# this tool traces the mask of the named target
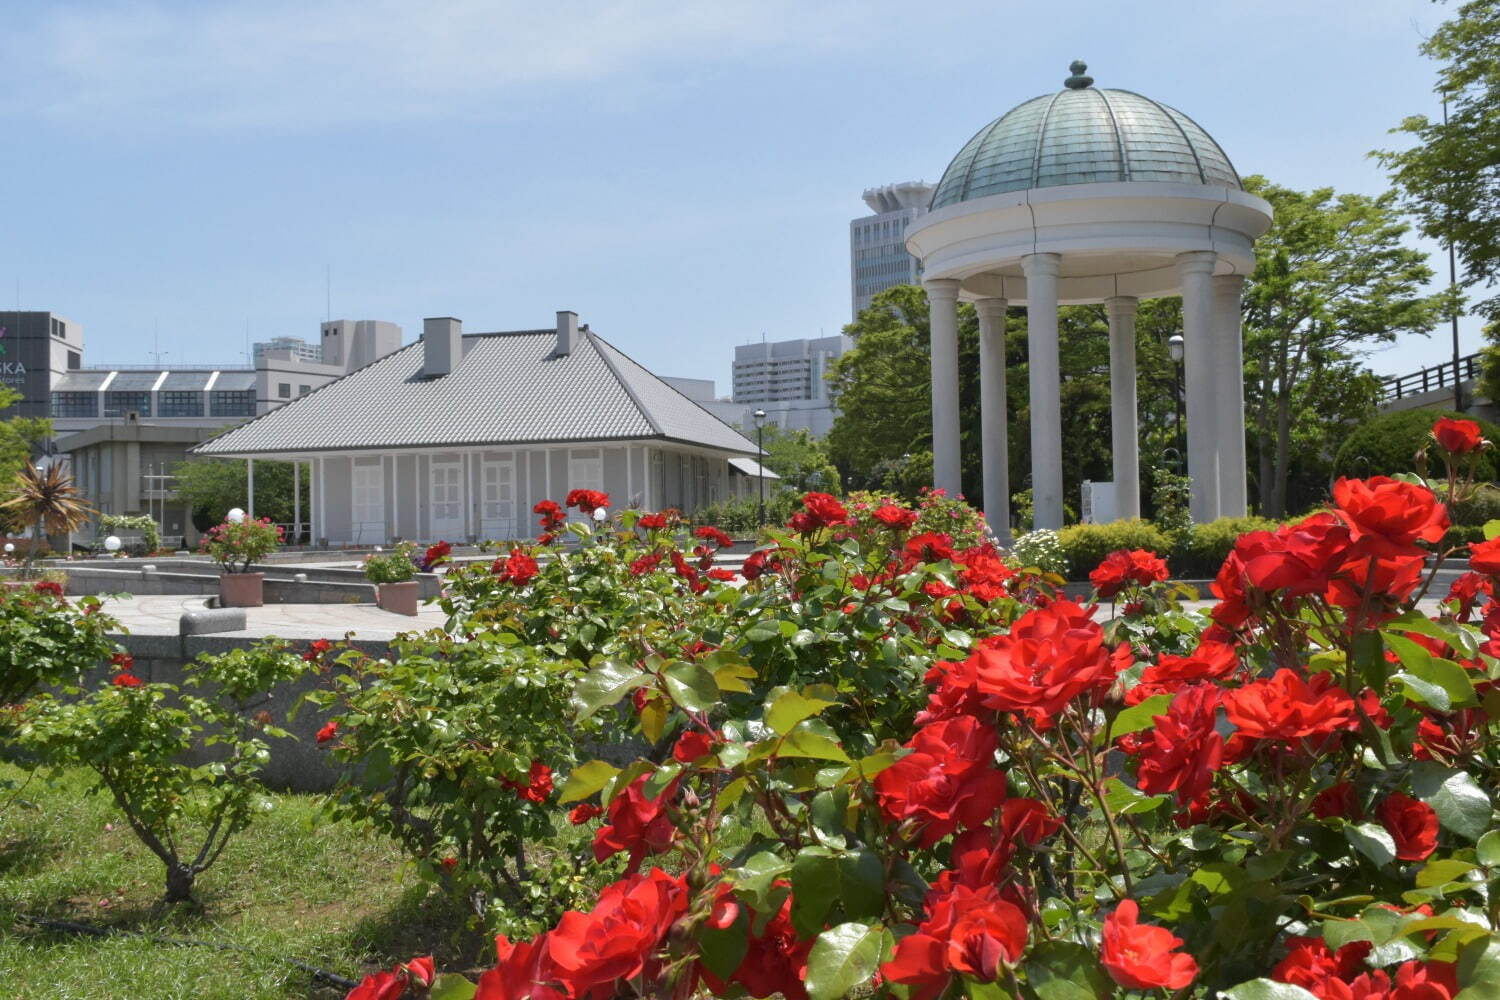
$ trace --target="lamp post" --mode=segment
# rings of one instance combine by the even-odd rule
[[[766,413],[763,409],[756,409],[752,414],[757,432],[757,461],[759,492],[758,517],[758,527],[765,527],[765,486],[764,465],[763,430]]]
[[[1174,398],[1176,409],[1176,434],[1178,455],[1184,454],[1185,449],[1184,434],[1183,387],[1184,337],[1180,334],[1175,334],[1167,341],[1168,353],[1174,365]]]

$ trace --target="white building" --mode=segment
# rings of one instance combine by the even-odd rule
[[[298,337],[283,336],[272,338],[267,341],[257,341],[252,344],[252,361],[257,363],[264,354],[272,351],[281,352],[289,352],[292,356],[301,360],[318,363],[323,362],[323,352],[321,344],[312,344]]]
[[[868,307],[875,294],[897,285],[918,283],[921,274],[919,261],[906,249],[906,231],[913,222],[926,212],[934,187],[919,181],[887,185],[865,191],[862,198],[874,214],[852,220],[850,226],[852,316],[857,319],[859,312]]]
[[[465,335],[457,318],[426,319],[422,339],[194,448],[195,455],[249,460],[264,459],[311,465],[313,538],[335,544],[378,544],[397,538],[426,540],[511,539],[534,534],[533,504],[545,498],[561,501],[572,488],[608,491],[615,506],[674,507],[689,512],[732,495],[747,495],[731,464],[754,460],[756,445],[579,323],[576,313],[561,311],[554,329]]]
[[[788,429],[806,429],[816,436],[825,435],[832,425],[836,410],[825,377],[834,360],[853,347],[853,339],[841,334],[828,337],[755,343],[735,347],[732,408],[719,411],[723,418],[747,431],[753,428],[751,416],[756,409],[765,410],[767,422]]]
[[[1058,528],[1063,521],[1062,449],[1095,445],[1061,440],[1058,305],[1103,302],[1109,321],[1114,508],[1120,518],[1138,517],[1140,502],[1134,322],[1140,298],[1180,295],[1183,303],[1188,467],[1194,521],[1244,515],[1247,506],[1240,293],[1255,263],[1253,241],[1271,226],[1271,205],[1245,191],[1227,155],[1204,129],[1180,112],[1130,91],[1093,88],[1084,63],[1075,61],[1061,91],[1029,99],[984,127],[954,156],[937,188],[930,212],[911,228],[906,245],[921,261],[931,309],[934,484],[953,493],[961,491],[957,309],[960,298],[975,302],[980,329],[982,487],[986,517],[996,527],[1009,524],[1004,333],[1007,308],[1026,305],[1030,435],[1035,527]]]

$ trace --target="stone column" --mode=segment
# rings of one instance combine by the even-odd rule
[[[247,510],[246,515],[248,519],[254,520],[255,516],[255,504],[254,459],[247,459]]]
[[[933,479],[935,487],[945,490],[951,498],[961,494],[957,304],[960,282],[953,279],[933,279],[923,282],[929,297],[930,310]]]
[[[1051,252],[1023,256],[1022,265],[1027,284],[1027,320],[1030,402],[1030,434],[1032,453],[1033,528],[1059,529],[1063,522],[1060,402],[1060,373],[1058,339],[1058,280],[1060,256]]]
[[[992,531],[1001,542],[1010,541],[1009,504],[1007,401],[1005,342],[1007,300],[999,298],[984,298],[976,302],[979,326],[980,350],[980,393],[984,513]]]
[[[1199,524],[1219,517],[1218,475],[1218,448],[1216,418],[1216,342],[1213,306],[1212,274],[1217,258],[1211,250],[1178,254],[1176,263],[1182,295],[1185,361],[1188,472],[1191,478],[1190,511],[1193,520]]]
[[[1220,516],[1244,517],[1248,510],[1242,334],[1241,329],[1241,298],[1245,278],[1241,275],[1223,275],[1212,278],[1217,348],[1217,428],[1219,444],[1218,486]]]
[[[1135,297],[1115,296],[1105,300],[1109,329],[1112,447],[1116,516],[1122,520],[1140,517],[1140,503],[1136,345],[1136,318],[1138,301]]]

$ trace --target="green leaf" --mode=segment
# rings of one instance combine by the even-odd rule
[[[712,674],[703,666],[694,662],[685,661],[675,663],[668,667],[664,674],[667,689],[674,702],[688,711],[703,712],[713,707],[718,701],[719,691]]]
[[[1415,875],[1415,883],[1418,888],[1427,888],[1446,884],[1456,880],[1476,869],[1476,865],[1450,858],[1441,858],[1430,861]]]
[[[427,995],[430,1000],[472,1000],[477,991],[477,986],[461,976],[450,974],[441,974],[436,977]]]
[[[710,656],[703,661],[705,666],[711,670],[716,684],[721,693],[750,693],[752,689],[747,682],[757,677],[754,667],[742,661],[734,662],[715,662],[714,657]]]
[[[736,889],[758,909],[765,909],[765,901],[773,882],[791,869],[791,863],[769,851],[762,851],[752,856],[739,868],[733,870]]]
[[[595,760],[578,766],[570,774],[559,796],[559,804],[563,805],[586,798],[600,791],[620,770],[603,761]]]
[[[1467,772],[1445,767],[1432,761],[1417,761],[1412,766],[1411,783],[1414,794],[1435,811],[1442,826],[1473,841],[1479,839],[1491,826],[1493,807],[1489,798]]]
[[[1394,862],[1396,855],[1396,848],[1393,838],[1383,827],[1374,823],[1364,823],[1356,825],[1349,825],[1344,828],[1345,837],[1352,846],[1378,866],[1383,867]]]
[[[882,927],[850,922],[824,931],[819,935],[809,954],[805,984],[811,1000],[839,1000],[872,978],[886,948],[887,933]]]
[[[818,640],[817,634],[811,630],[803,628],[794,632],[790,638],[790,644],[794,647],[800,648],[805,647],[814,643]]]
[[[1317,1000],[1316,996],[1303,988],[1292,984],[1278,982],[1270,979],[1262,978],[1244,983],[1226,990],[1221,994],[1224,1000]]]
[[[1121,736],[1147,729],[1154,725],[1153,716],[1166,714],[1174,695],[1167,693],[1150,697],[1121,711],[1110,726],[1108,740],[1112,742]]]
[[[1500,830],[1491,830],[1479,838],[1476,848],[1477,860],[1486,867],[1500,867]]]
[[[1487,521],[1483,527],[1484,537],[1486,541],[1492,540],[1500,536],[1500,519]]]
[[[606,660],[591,669],[577,685],[571,698],[579,721],[586,719],[602,708],[615,704],[632,690],[645,684],[650,680],[650,676],[632,664],[614,660]]]
[[[1170,800],[1167,794],[1151,796],[1125,784],[1117,778],[1111,778],[1106,781],[1105,800],[1112,812],[1124,815],[1133,815],[1152,811],[1166,804]]]
[[[1460,952],[1457,972],[1458,982],[1461,990],[1455,1000],[1492,1000],[1500,995],[1500,937],[1492,934],[1469,943]]]
[[[825,708],[838,704],[837,700],[824,696],[834,694],[833,688],[826,685],[815,685],[799,691],[786,691],[775,698],[766,711],[765,722],[776,734],[785,735],[800,722],[819,713]]]
[[[841,746],[831,728],[817,719],[807,719],[800,723],[781,740],[773,755],[781,757],[798,757],[831,760],[847,763],[851,760]]]
[[[1088,1000],[1111,995],[1115,989],[1101,967],[1094,951],[1080,944],[1058,940],[1041,943],[1031,950],[1025,964],[1027,981],[1041,1000]]]
[[[699,957],[705,967],[721,980],[728,980],[739,967],[749,949],[749,918],[743,908],[732,925],[721,930],[702,924],[698,933]]]

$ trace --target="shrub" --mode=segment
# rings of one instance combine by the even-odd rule
[[[1492,482],[1500,477],[1500,427],[1471,415],[1422,409],[1387,411],[1354,428],[1339,448],[1333,461],[1333,476],[1355,478],[1416,472],[1415,455],[1427,445],[1434,422],[1443,416],[1472,420],[1479,424],[1483,436],[1498,446],[1479,454],[1475,467],[1475,481]],[[1441,459],[1433,458],[1434,464],[1441,465]]]
[[[1102,524],[1079,524],[1066,527],[1058,533],[1058,541],[1066,561],[1066,573],[1069,579],[1082,580],[1110,553],[1120,550],[1145,550],[1161,555],[1168,553],[1172,547],[1168,537],[1154,525],[1144,520],[1136,519]]]
[[[738,537],[753,538],[761,527],[759,515],[759,500],[757,495],[746,498],[734,498],[714,503],[700,509],[692,519],[695,524],[716,526]],[[775,487],[768,484],[765,500],[766,508],[765,525],[782,524],[799,505],[799,494]]]
[[[372,553],[363,561],[362,570],[367,580],[375,585],[403,582],[410,580],[416,575],[417,566],[414,560],[416,545],[410,542],[403,542],[389,553]]]
[[[83,597],[70,602],[63,594],[61,584],[44,580],[26,587],[0,589],[0,707],[19,704],[42,688],[77,685],[86,672],[107,661],[120,649],[108,635],[119,627],[117,620],[100,612],[101,602],[96,597]]]
[[[1193,525],[1190,510],[1191,479],[1187,476],[1162,467],[1152,469],[1152,502],[1154,510],[1153,521],[1168,538],[1176,543],[1187,535]]]
[[[1216,574],[1240,535],[1253,531],[1274,530],[1280,522],[1260,517],[1250,516],[1241,518],[1220,518],[1209,523],[1191,525],[1171,550],[1170,561],[1174,575],[1180,579],[1210,579]]]
[[[1034,567],[1046,573],[1066,576],[1068,568],[1068,558],[1059,541],[1058,532],[1046,529],[1039,529],[1017,536],[1011,548],[1011,555],[1014,561],[1024,567]]]
[[[246,573],[251,565],[273,552],[284,539],[284,530],[266,518],[253,519],[245,515],[240,521],[226,521],[210,529],[200,542],[200,550],[206,553],[227,573]]]
[[[104,514],[100,519],[100,530],[108,535],[120,531],[140,533],[141,539],[142,554],[151,554],[161,547],[161,539],[157,523],[154,518],[143,515]]]
[[[1473,491],[1472,495],[1448,505],[1449,516],[1454,526],[1473,527],[1480,527],[1492,520],[1500,519],[1500,489],[1493,486],[1483,486]]]
[[[97,792],[109,794],[124,814],[133,833],[165,866],[165,903],[190,901],[196,878],[216,862],[230,839],[250,824],[263,788],[257,775],[270,756],[264,736],[288,737],[264,707],[250,715],[251,702],[261,703],[273,687],[295,680],[309,667],[302,657],[289,652],[286,643],[273,640],[257,647],[216,656],[206,654],[188,666],[185,690],[166,683],[143,681],[133,673],[129,657],[116,659],[114,676],[74,701],[43,695],[27,707],[21,732],[23,746],[51,767],[81,766],[94,772]],[[184,762],[189,753],[213,747],[216,760],[196,766]]]

